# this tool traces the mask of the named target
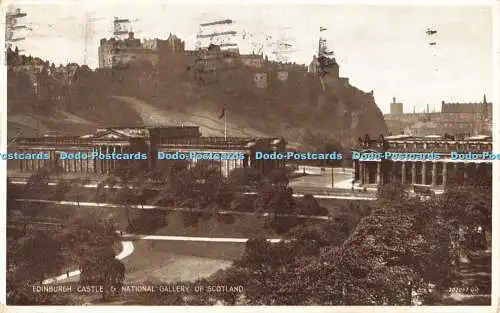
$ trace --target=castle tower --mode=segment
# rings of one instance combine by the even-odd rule
[[[320,37],[318,45],[318,55],[317,59],[318,63],[318,73],[321,78],[327,75],[332,76],[339,79],[339,66],[334,56],[334,52],[328,49],[327,40],[321,37]],[[327,29],[323,27],[320,27],[320,32],[326,31]]]
[[[396,98],[394,96],[393,99],[392,103],[390,103],[390,114],[393,115],[398,115],[403,114],[403,103],[401,102],[396,102]]]

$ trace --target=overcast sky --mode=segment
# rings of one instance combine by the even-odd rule
[[[351,84],[367,92],[373,89],[377,105],[386,113],[393,96],[402,101],[406,112],[412,112],[415,105],[417,112],[422,112],[429,103],[431,109],[439,110],[441,101],[480,102],[484,93],[490,101],[493,95],[492,10],[489,6],[468,6],[340,5],[247,5],[243,6],[162,4],[154,1],[144,2],[138,1],[136,5],[125,3],[118,5],[98,5],[94,2],[80,1],[76,4],[17,5],[29,15],[21,21],[31,26],[33,30],[24,34],[28,39],[19,44],[26,53],[46,59],[57,64],[71,62],[86,63],[93,68],[98,64],[97,49],[100,38],[111,37],[113,17],[136,19],[132,26],[137,38],[165,38],[172,33],[185,40],[187,49],[194,49],[199,23],[221,19],[231,19],[236,22],[233,28],[239,34],[232,40],[238,44],[242,53],[249,53],[263,45],[263,52],[273,58],[273,41],[280,38],[293,45],[292,52],[282,55],[292,62],[308,64],[317,52],[320,25],[328,29],[320,34],[326,38],[340,65],[340,75],[350,79]],[[437,34],[430,36],[425,33],[428,27],[436,30]],[[85,38],[85,28],[89,35]],[[432,47],[429,42],[437,42]],[[273,37],[266,41],[267,36]]]

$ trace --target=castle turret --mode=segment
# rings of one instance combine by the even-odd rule
[[[403,114],[403,103],[399,102],[396,102],[396,97],[393,97],[393,101],[390,105],[390,114],[395,115]]]

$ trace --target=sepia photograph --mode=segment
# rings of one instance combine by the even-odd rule
[[[493,148],[495,87],[494,1],[440,5],[319,3],[170,3],[163,1],[67,1],[11,2],[3,6],[6,85],[6,149],[0,153],[6,165],[6,305],[15,306],[361,306],[492,306],[492,299],[493,165],[500,157]]]

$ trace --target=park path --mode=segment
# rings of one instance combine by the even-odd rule
[[[74,271],[73,271],[59,275],[60,276],[50,278],[43,281],[42,284],[52,284],[58,282],[80,275],[82,273],[78,270]],[[115,256],[116,259],[121,260],[127,257],[133,253],[134,251],[134,246],[132,242],[130,241],[123,241],[121,242],[122,246],[122,250],[119,254]]]
[[[148,240],[171,241],[184,241],[207,242],[214,242],[237,243],[244,243],[248,241],[248,238],[225,238],[203,237],[172,236],[149,235],[127,234],[123,234],[118,231],[122,239],[137,240]],[[51,284],[63,281],[81,274],[80,270],[76,270],[68,273],[61,274],[61,275],[44,280],[41,284]],[[132,241],[122,241],[122,250],[119,254],[115,256],[116,259],[121,260],[131,255],[134,251],[134,246]],[[266,239],[272,243],[277,243],[282,241],[282,239],[277,238],[273,239]]]
[[[179,236],[153,235],[126,234],[123,234],[122,237],[123,239],[136,240],[146,240],[169,241],[183,241],[206,242],[233,243],[246,243],[250,238],[241,238],[219,237],[220,238],[214,237],[201,237]],[[276,237],[272,239],[267,239],[268,242],[273,243],[278,243],[284,240]]]
[[[301,198],[306,194],[310,194],[318,199],[331,199],[354,200],[376,200],[376,197],[374,195],[366,194],[360,194],[359,192],[360,188],[356,188],[357,194],[356,192],[352,192],[345,187],[350,183],[350,180],[344,180],[336,183],[336,188],[340,187],[338,184],[342,185],[342,188],[336,190],[332,190],[329,188],[324,188],[320,189],[316,187],[309,188],[305,187],[295,187],[299,192],[293,194],[293,197],[297,198]],[[80,186],[86,188],[92,188],[94,189],[98,187],[98,183],[89,183]],[[15,184],[26,185],[28,180],[14,180],[9,183]],[[120,189],[124,187],[120,186],[113,186],[111,187],[107,185],[103,187],[106,189],[112,188],[113,189]],[[257,192],[244,192],[243,195],[257,195]],[[56,182],[48,182],[47,185],[50,186],[56,186],[59,184]]]
[[[457,292],[452,292],[444,299],[446,305],[491,305],[491,289],[492,277],[491,273],[492,269],[491,251],[485,251],[481,250],[468,253],[468,258],[471,262],[461,263],[459,267],[460,286],[457,286]]]
[[[175,208],[163,206],[149,205],[130,205],[126,206],[122,204],[91,202],[65,201],[48,200],[38,199],[15,199],[19,202],[32,203],[41,203],[70,206],[83,207],[115,208],[123,208],[127,207],[142,210],[162,210],[178,212],[192,212],[207,213],[207,211],[202,209],[186,208]],[[273,216],[276,214],[267,212],[263,213],[247,212],[228,210],[220,210],[215,212],[222,215],[227,214],[238,215],[257,216],[266,217]],[[289,214],[279,213],[275,216],[284,217],[294,217],[306,219],[321,220],[331,220],[330,216],[305,215],[297,214]],[[359,199],[357,196],[355,199]]]

